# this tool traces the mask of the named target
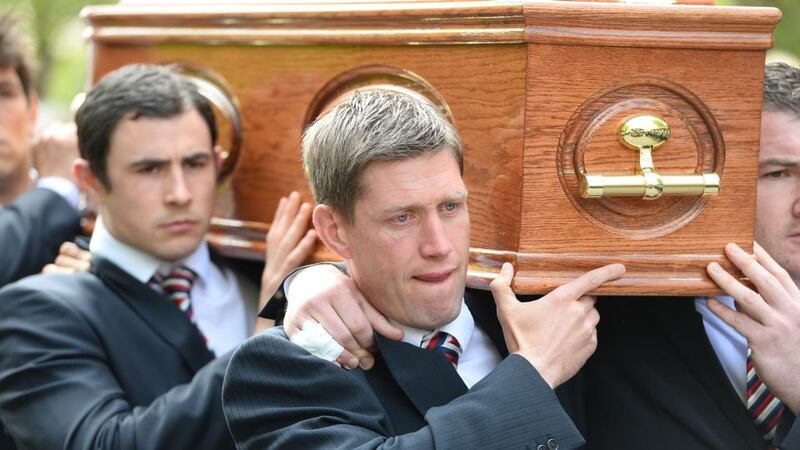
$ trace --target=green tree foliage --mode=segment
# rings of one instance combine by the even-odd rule
[[[12,13],[20,22],[21,27],[29,32],[33,40],[38,69],[37,91],[44,97],[50,97],[58,103],[68,104],[72,97],[83,88],[85,76],[86,47],[81,34],[85,25],[79,17],[80,10],[85,6],[91,4],[115,3],[115,0],[0,0],[0,13]]]

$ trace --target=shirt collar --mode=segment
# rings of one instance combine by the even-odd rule
[[[424,338],[435,331],[443,331],[455,337],[460,344],[462,352],[466,350],[473,332],[475,325],[474,318],[462,298],[461,309],[457,317],[452,321],[436,330],[421,330],[403,325],[393,320],[389,321],[395,326],[401,329],[404,333],[402,341],[419,348]]]
[[[94,228],[89,247],[91,252],[108,260],[124,270],[136,279],[143,283],[147,283],[157,271],[167,274],[176,263],[165,262],[141,250],[135,248],[116,239],[104,226],[102,217],[98,216]],[[197,274],[197,281],[201,282],[208,276],[211,266],[209,251],[204,239],[195,251],[178,263],[185,265]]]

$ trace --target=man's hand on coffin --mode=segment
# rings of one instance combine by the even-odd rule
[[[262,276],[259,303],[259,309],[263,308],[267,301],[272,297],[282,281],[289,273],[300,265],[313,251],[317,236],[313,229],[308,229],[313,207],[308,203],[302,202],[298,192],[293,192],[287,197],[282,197],[279,202],[273,220],[266,238],[266,263]]]
[[[613,264],[593,270],[559,287],[540,299],[529,302],[519,302],[511,288],[514,271],[511,264],[505,262],[499,275],[490,285],[496,302],[498,315],[509,351],[525,357],[537,370],[551,388],[555,388],[572,377],[583,365],[596,348],[597,344],[596,326],[599,320],[599,315],[595,307],[595,296],[585,295],[603,284],[621,277],[626,270],[622,264]]]
[[[754,259],[735,244],[728,244],[725,249],[726,257],[752,281],[757,291],[750,290],[716,263],[709,264],[707,270],[712,279],[729,295],[735,299],[736,311],[717,301],[709,298],[708,307],[723,320],[747,338],[752,354],[753,366],[770,390],[796,415],[800,412],[800,350],[800,290],[786,271],[758,244],[754,243]]]
[[[374,350],[373,330],[387,338],[397,340],[402,339],[403,332],[390,324],[386,318],[368,303],[351,278],[344,274],[332,264],[319,264],[303,269],[296,273],[286,293],[288,304],[283,326],[290,337],[298,332],[309,319],[318,322],[345,349],[336,361],[343,367],[352,369],[358,366],[367,371],[374,365],[374,359],[369,350]]]
[[[91,252],[82,249],[73,242],[63,242],[59,250],[59,254],[55,259],[54,263],[48,264],[44,267],[42,273],[71,273],[83,271],[88,271],[91,267]]]

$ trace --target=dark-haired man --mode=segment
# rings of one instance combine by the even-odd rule
[[[92,268],[89,273],[41,275],[24,279],[0,290],[0,418],[20,448],[43,449],[63,448],[168,449],[215,449],[234,448],[221,411],[220,389],[228,352],[254,330],[256,298],[262,303],[274,290],[270,280],[281,278],[286,265],[271,264],[264,270],[261,296],[257,286],[208,249],[205,239],[215,195],[217,169],[214,148],[216,127],[210,106],[191,83],[168,67],[126,66],[106,76],[91,90],[76,116],[81,157],[73,167],[80,184],[97,201],[99,217],[91,242]],[[284,237],[292,244],[287,246],[300,261],[310,251],[316,236],[305,232],[310,206],[300,206],[298,193],[280,203],[290,225]]]
[[[70,167],[78,152],[68,146],[58,145],[57,141],[40,143],[32,149],[30,143],[34,130],[38,108],[38,99],[34,91],[33,72],[25,42],[10,16],[0,16],[0,286],[28,275],[39,272],[43,266],[54,258],[61,243],[74,237],[78,233],[79,219],[77,211],[78,189],[71,180]],[[56,149],[38,161],[38,181],[32,178],[32,150],[49,150]]]

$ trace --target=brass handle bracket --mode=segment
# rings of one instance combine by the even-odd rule
[[[717,195],[720,189],[720,179],[718,174],[714,173],[670,175],[663,175],[656,172],[653,161],[652,152],[663,145],[669,137],[670,131],[668,124],[662,119],[652,116],[637,116],[625,121],[620,130],[620,140],[626,147],[640,152],[639,164],[641,172],[635,175],[608,175],[588,173],[581,178],[580,189],[582,198],[600,198],[606,196],[632,196],[641,197],[646,200],[655,200],[664,195],[698,195],[702,196]]]

